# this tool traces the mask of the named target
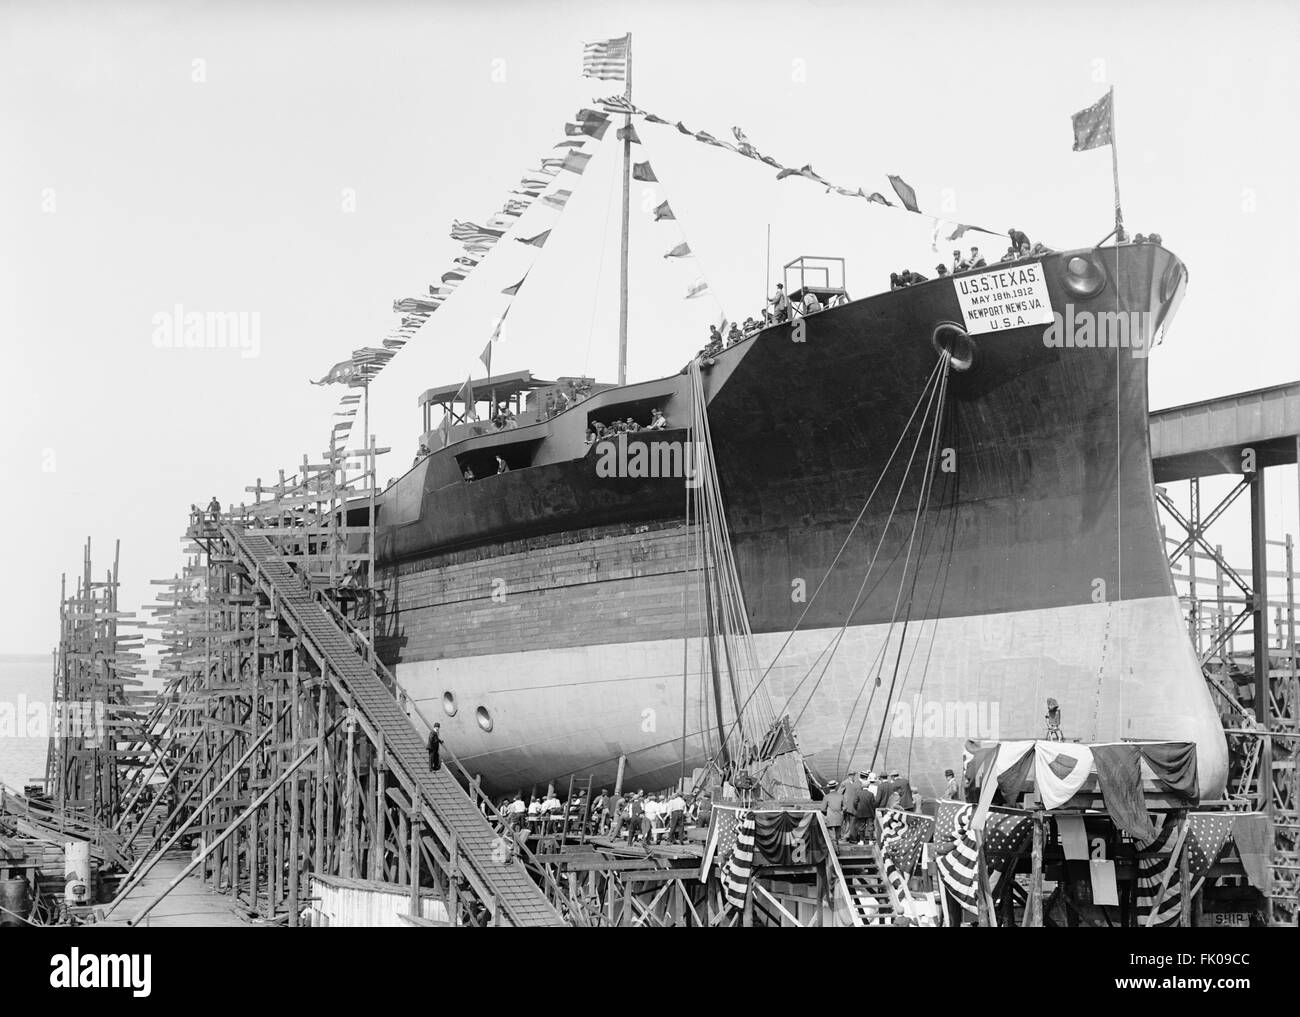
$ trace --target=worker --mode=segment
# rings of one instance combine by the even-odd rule
[[[679,790],[671,798],[667,804],[669,819],[668,825],[669,829],[668,839],[671,844],[683,843],[685,833],[685,820],[686,802]]]
[[[1031,243],[1026,234],[1015,228],[1008,229],[1008,235],[1011,245],[1017,256],[1022,256],[1030,252]]]
[[[441,741],[440,734],[440,724],[435,721],[429,734],[427,746],[429,765],[430,771],[437,771],[441,769],[440,754]]]
[[[844,824],[843,837],[848,842],[856,841],[857,829],[856,814],[857,800],[862,789],[862,785],[856,774],[852,773],[839,785],[843,800]]]
[[[944,771],[946,782],[944,794],[944,798],[949,800],[958,801],[962,800],[956,776],[953,769],[949,768]]]
[[[779,323],[789,320],[790,312],[790,302],[788,296],[785,294],[783,284],[777,284],[776,289],[776,294],[768,301],[773,305],[774,317],[775,322]]]
[[[953,250],[953,259],[952,270],[953,274],[967,270],[970,266],[968,262],[962,256],[960,249]]]
[[[505,459],[499,455],[496,456],[497,468],[497,474],[500,475],[508,473],[510,469]]]
[[[652,408],[652,419],[648,429],[661,430],[667,427],[667,420],[663,413],[657,408]]]
[[[835,780],[831,780],[828,784],[825,796],[826,823],[830,831],[833,843],[838,844],[840,839],[842,827],[844,820],[844,793]]]
[[[860,843],[875,840],[875,817],[877,805],[876,791],[880,788],[875,774],[867,771],[860,771],[858,776],[864,785],[858,795],[854,812],[856,833]]]
[[[463,477],[465,481],[470,482],[475,481],[475,475],[470,467],[466,466],[463,471]]]
[[[815,293],[810,290],[804,292],[801,302],[800,310],[803,316],[807,316],[814,313],[820,312],[823,308]]]
[[[221,512],[221,506],[215,495],[214,495],[207,507],[207,511],[212,522],[216,523]]]
[[[986,267],[987,262],[979,252],[978,247],[972,247],[968,265],[973,269]]]
[[[644,808],[641,791],[637,791],[632,796],[626,807],[628,825],[627,842],[630,846],[639,834],[644,812]]]
[[[520,830],[523,824],[526,811],[526,807],[522,799],[522,794],[517,792],[508,807],[507,812],[510,828],[515,831]]]

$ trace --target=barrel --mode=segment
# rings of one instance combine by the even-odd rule
[[[20,920],[28,916],[31,906],[28,883],[25,877],[20,876],[16,878],[0,879],[0,909],[0,927],[20,926],[24,923]]]
[[[65,842],[65,903],[72,905],[84,905],[90,903],[90,891],[91,881],[89,844],[83,841]]]

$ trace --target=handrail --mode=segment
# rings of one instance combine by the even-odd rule
[[[353,641],[354,645],[389,688],[401,708],[408,713],[414,713],[430,730],[433,726],[414,699],[410,696],[380,659],[364,633],[321,591],[316,591],[315,597]],[[575,917],[582,913],[524,841],[512,837],[511,842],[529,871],[541,879],[557,904],[562,902]],[[443,746],[446,756],[459,772],[475,804],[485,806],[488,814],[503,835],[509,828],[508,820],[491,801],[451,749]]]

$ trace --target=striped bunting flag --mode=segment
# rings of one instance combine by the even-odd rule
[[[572,195],[572,190],[566,189],[558,189],[551,194],[545,195],[541,200],[544,205],[557,209],[563,209]]]
[[[621,113],[627,115],[638,114],[642,112],[625,97],[620,95],[613,95],[596,101],[606,112]],[[660,123],[665,122],[655,116],[652,121]]]
[[[971,826],[975,806],[963,804],[955,815],[954,849],[938,857],[936,864],[944,890],[967,912],[978,915],[977,878],[977,857],[975,833]],[[984,840],[990,893],[995,896],[1008,862],[1023,846],[1032,829],[1032,820],[1027,812],[991,809],[984,831]],[[990,858],[990,854],[1002,855],[997,860]]]
[[[1210,869],[1224,850],[1230,835],[1233,816],[1228,813],[1202,813],[1188,814],[1188,830],[1183,847],[1188,854],[1191,893],[1193,897],[1200,889]],[[1142,917],[1141,925],[1145,926],[1159,892],[1166,867],[1176,863],[1169,853],[1177,841],[1178,823],[1165,816],[1165,821],[1152,840],[1136,842],[1139,849],[1137,878],[1136,905]],[[1180,879],[1175,871],[1170,876],[1164,897],[1152,925],[1157,927],[1175,925],[1180,918],[1182,906]]]
[[[626,73],[629,38],[625,36],[618,38],[586,43],[583,48],[582,69],[582,76],[603,80],[626,81]]]
[[[455,220],[452,225],[450,236],[456,241],[468,243],[492,243],[503,235],[504,231],[488,229],[471,222]]]
[[[893,809],[883,809],[876,812],[881,826],[881,848],[885,857],[892,859],[903,872],[909,875],[913,873],[920,857],[922,845],[930,840],[935,827],[935,819],[927,816]]]
[[[741,814],[737,825],[735,846],[722,870],[722,882],[726,901],[729,906],[737,910],[743,909],[748,890],[753,868],[755,833],[755,821],[752,812],[747,811]]]

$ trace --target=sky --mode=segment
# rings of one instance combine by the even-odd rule
[[[11,487],[0,511],[11,569],[0,591],[0,653],[46,652],[56,641],[60,573],[78,574],[87,536],[99,577],[121,539],[124,610],[152,600],[149,580],[175,574],[189,504],[247,499],[245,488],[326,449],[341,389],[308,385],[359,346],[376,345],[394,324],[393,299],[426,292],[460,251],[447,234],[453,218],[485,222],[524,172],[552,153],[574,111],[621,86],[580,78],[581,43],[632,32],[634,101],[642,108],[722,138],[739,125],[760,150],[849,187],[888,193],[887,173],[907,179],[925,212],[998,230],[1014,226],[1058,249],[1095,244],[1111,228],[1111,150],[1071,152],[1070,116],[1114,86],[1120,183],[1129,231],[1156,231],[1189,266],[1191,283],[1176,323],[1151,360],[1151,406],[1159,408],[1300,378],[1290,278],[1300,235],[1297,187],[1300,9],[1288,2],[1094,2],[1085,7],[1014,2],[884,4],[747,0],[639,3],[245,2],[0,2],[0,334],[11,379],[0,457]],[[927,273],[954,244],[932,251],[933,220],[843,197],[655,125],[638,125],[637,161],[650,160],[660,181],[632,191],[629,379],[675,373],[703,343],[711,320],[755,314],[784,262],[805,254],[843,256],[852,297],[887,289],[888,273],[906,266]],[[495,348],[493,370],[616,377],[620,158],[610,131],[560,215],[535,206],[519,223],[520,236],[553,226]],[[381,479],[409,468],[420,428],[418,393],[485,372],[477,358],[535,249],[503,242],[371,386],[371,429],[388,453]],[[257,350],[161,348],[156,329],[177,310],[256,315]],[[1272,473],[1267,505],[1273,534],[1298,531],[1295,469]],[[698,257],[685,267],[662,256],[685,237]],[[709,280],[709,295],[684,300],[691,270]],[[669,199],[678,222],[650,222],[649,208]]]

